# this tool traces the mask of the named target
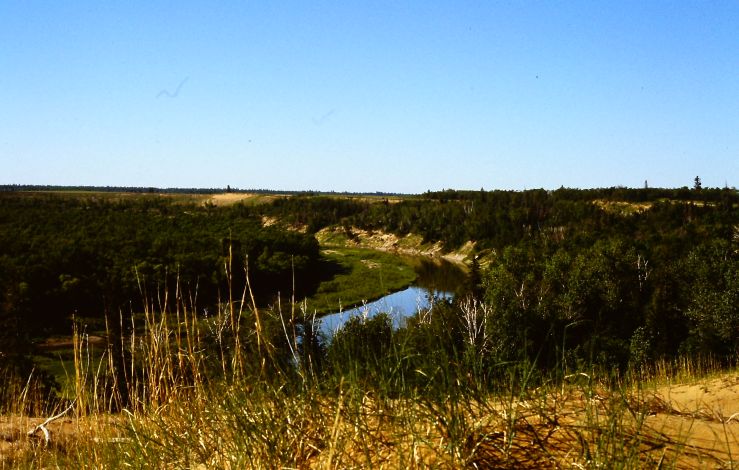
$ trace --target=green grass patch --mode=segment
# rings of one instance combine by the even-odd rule
[[[324,276],[315,293],[307,299],[308,312],[316,311],[319,315],[337,311],[340,307],[345,309],[360,304],[364,301],[370,301],[406,287],[414,281],[416,276],[413,268],[402,258],[388,253],[369,249],[334,247],[322,250]]]
[[[51,352],[46,352],[33,356],[33,360],[36,366],[53,377],[59,386],[59,392],[61,397],[66,398],[73,398],[75,394],[75,368],[73,351],[71,350],[62,350]]]
[[[60,398],[71,399],[75,397],[75,363],[73,346],[38,351],[32,357],[35,367],[53,377],[59,387],[58,392]],[[105,357],[106,347],[99,345],[85,344],[83,359],[84,364],[79,364],[92,375],[105,375],[106,371]]]

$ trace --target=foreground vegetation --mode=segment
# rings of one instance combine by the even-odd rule
[[[75,332],[74,395],[65,400],[49,400],[41,382],[14,377],[5,370],[0,425],[0,468],[375,468],[507,468],[578,467],[736,468],[738,416],[720,405],[738,406],[737,399],[726,403],[672,399],[681,383],[723,388],[735,397],[739,384],[734,374],[716,375],[726,364],[701,360],[662,362],[621,375],[593,367],[581,371],[562,364],[547,371],[525,360],[489,365],[481,361],[476,336],[488,310],[471,301],[419,313],[406,327],[393,332],[388,316],[351,320],[324,349],[299,309],[284,312],[224,306],[215,317],[198,319],[185,300],[178,299],[176,311],[146,310],[144,333],[109,343],[101,363],[89,356],[89,337],[82,329]],[[462,329],[449,328],[456,318],[465,318]],[[60,418],[42,425],[48,416]]]

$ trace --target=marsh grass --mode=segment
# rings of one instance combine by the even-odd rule
[[[620,378],[599,370],[541,372],[534,363],[485,364],[480,353],[487,345],[482,326],[484,307],[470,302],[459,306],[467,328],[467,342],[450,348],[444,335],[432,330],[421,336],[426,320],[413,323],[431,353],[420,353],[412,333],[388,330],[382,316],[357,321],[355,334],[339,334],[326,355],[306,331],[313,331],[314,316],[295,302],[285,308],[257,309],[248,291],[224,303],[214,316],[199,315],[190,299],[177,290],[172,301],[147,301],[144,313],[135,320],[109,319],[107,326],[108,347],[97,361],[83,327],[74,327],[74,398],[56,400],[31,378],[24,381],[6,371],[0,395],[5,419],[16,418],[16,432],[1,430],[0,468],[411,468],[685,468],[696,466],[736,468],[735,418],[680,412],[654,392],[666,383],[697,381],[720,370],[720,363],[709,359],[660,362]],[[704,419],[721,425],[727,450],[719,451],[692,445],[690,427]],[[74,402],[73,412],[53,424],[50,444],[24,434],[26,429]],[[649,423],[655,415],[685,418],[686,427],[675,433]],[[427,312],[419,318],[430,318],[436,313]]]

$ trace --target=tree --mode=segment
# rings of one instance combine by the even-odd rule
[[[737,310],[739,303],[739,261],[733,251],[730,243],[722,240],[714,240],[696,248],[687,257],[686,267],[692,278],[690,293],[690,304],[686,314],[690,321],[691,336],[682,347],[689,352],[718,355],[726,357],[735,356],[739,348],[739,317]]]
[[[696,191],[700,191],[702,189],[702,185],[701,180],[699,176],[696,176],[694,180],[694,188],[692,188]]]

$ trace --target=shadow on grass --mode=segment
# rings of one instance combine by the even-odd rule
[[[302,298],[315,296],[318,292],[320,287],[323,283],[329,282],[337,276],[348,275],[352,273],[352,267],[341,263],[336,260],[322,256],[314,265],[311,275],[305,279],[301,279],[301,285],[296,287],[296,295]]]

